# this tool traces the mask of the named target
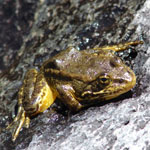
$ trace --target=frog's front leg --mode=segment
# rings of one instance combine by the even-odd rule
[[[129,48],[131,46],[135,46],[139,44],[143,44],[143,41],[134,41],[132,42],[128,42],[116,45],[105,46],[101,47],[96,47],[93,49],[99,50],[97,49],[102,50],[112,50],[116,52],[125,50]]]
[[[66,105],[67,105],[67,106],[72,112],[76,112],[82,109],[83,107],[84,106],[80,104],[79,101],[78,102],[75,96],[75,92],[73,88],[73,87],[68,84],[65,85],[57,85],[56,87],[57,91],[59,94],[59,96],[58,96],[62,102]]]
[[[47,83],[42,72],[38,72],[38,71],[34,69],[30,69],[26,74],[24,79],[23,84],[18,93],[18,111],[17,115],[14,119],[12,123],[9,125],[8,125],[7,129],[11,129],[12,131],[12,139],[14,142],[23,126],[28,128],[29,126],[30,121],[30,117],[42,112],[48,108],[54,101],[56,97],[56,94],[51,91],[51,89]]]

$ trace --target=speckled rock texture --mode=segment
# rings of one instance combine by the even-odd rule
[[[42,0],[38,1],[24,0],[14,0],[10,6],[9,0],[6,1],[0,0],[0,15],[3,19],[0,25],[1,30],[0,41],[0,73],[0,150],[39,150],[43,149],[48,150],[150,150],[150,60],[150,0],[90,0],[85,1],[81,0]],[[143,40],[144,44],[117,54],[124,59],[129,66],[133,69],[137,77],[137,84],[131,91],[111,101],[95,106],[91,107],[76,114],[70,114],[67,109],[58,102],[53,105],[56,111],[52,111],[51,108],[31,120],[30,129],[23,128],[15,142],[11,142],[11,133],[3,129],[13,120],[11,119],[15,116],[17,100],[17,93],[22,82],[25,72],[29,69],[34,67],[38,69],[46,59],[48,59],[60,51],[74,45],[77,49],[81,50],[97,46],[113,44],[132,40]]]

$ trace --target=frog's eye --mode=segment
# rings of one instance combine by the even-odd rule
[[[101,76],[99,79],[100,83],[106,85],[108,85],[110,82],[110,78],[107,76]]]

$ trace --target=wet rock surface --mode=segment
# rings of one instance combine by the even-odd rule
[[[144,44],[136,47],[136,52],[134,48],[119,54],[132,68],[136,74],[137,78],[137,83],[134,89],[122,96],[114,100],[82,111],[76,114],[72,114],[68,115],[67,109],[56,103],[53,107],[58,109],[54,112],[50,109],[43,113],[32,119],[29,129],[23,129],[14,143],[11,140],[11,134],[7,131],[0,133],[0,149],[4,150],[13,149],[18,150],[23,149],[27,150],[34,149],[38,150],[43,149],[57,150],[58,149],[65,150],[69,149],[81,150],[95,150],[112,149],[117,150],[124,149],[134,149],[138,150],[145,149],[150,149],[150,115],[149,111],[150,105],[150,88],[149,84],[150,70],[150,61],[149,56],[150,50],[149,46],[150,26],[150,2],[142,0],[118,0],[112,1],[108,0],[96,1],[90,0],[84,1],[80,0],[74,1],[68,0],[46,1],[36,1],[31,9],[34,16],[32,19],[27,17],[27,21],[32,20],[31,27],[27,26],[24,30],[26,36],[14,33],[14,29],[12,29],[12,35],[18,39],[14,41],[13,45],[17,44],[20,39],[22,40],[13,52],[11,49],[15,48],[8,42],[5,43],[0,36],[0,42],[8,46],[7,50],[1,45],[1,57],[7,56],[6,50],[12,53],[13,63],[8,59],[11,64],[3,60],[3,65],[5,69],[1,68],[0,81],[0,131],[11,121],[15,113],[15,108],[17,101],[17,93],[22,81],[25,72],[32,67],[39,68],[44,60],[49,58],[69,46],[74,46],[80,50],[97,46],[112,44],[126,41],[143,40]],[[26,3],[31,1],[19,1],[21,6]],[[7,40],[7,33],[4,32]],[[15,7],[18,4],[16,0]]]

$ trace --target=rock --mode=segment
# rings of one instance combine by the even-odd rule
[[[150,26],[150,2],[142,0],[141,1],[133,0],[119,0],[111,1],[105,0],[99,1],[87,0],[89,1],[75,0],[59,0],[55,1],[51,0],[47,1],[38,1],[34,3],[38,6],[34,9],[34,19],[28,33],[25,37],[22,35],[23,41],[19,50],[14,52],[14,63],[7,69],[2,71],[0,81],[0,124],[1,130],[12,120],[11,116],[15,114],[14,109],[17,102],[17,93],[24,75],[28,69],[34,67],[39,68],[43,61],[69,46],[74,46],[80,50],[100,45],[112,44],[126,41],[143,40],[145,44],[136,47],[136,51],[130,49],[126,52],[120,53],[121,57],[130,65],[136,74],[137,78],[137,83],[134,89],[114,100],[104,103],[100,105],[91,107],[76,114],[71,114],[67,117],[67,110],[57,103],[52,107],[56,107],[58,111],[54,112],[50,109],[32,119],[31,124],[29,129],[23,129],[14,143],[11,140],[11,135],[9,131],[5,131],[0,134],[0,149],[31,150],[39,150],[43,149],[50,150],[73,150],[105,150],[110,149],[114,150],[127,149],[134,149],[138,150],[145,149],[150,149],[150,145],[149,141],[150,137],[149,131],[150,117],[149,109],[150,105],[150,83],[149,79],[150,75],[150,61],[149,56],[150,50],[149,46]],[[6,52],[5,52],[0,55],[6,56]],[[4,66],[8,66],[7,62]],[[25,10],[28,11],[28,6]]]

